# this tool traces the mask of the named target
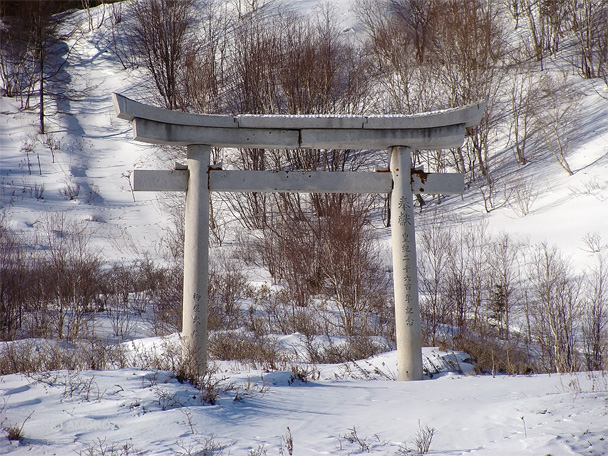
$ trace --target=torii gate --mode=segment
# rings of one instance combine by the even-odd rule
[[[466,127],[476,126],[482,118],[486,103],[473,104],[460,108],[414,115],[346,116],[322,115],[201,115],[172,111],[143,104],[113,93],[114,107],[119,118],[132,121],[134,139],[143,142],[187,147],[187,169],[163,170],[135,170],[133,174],[134,191],[186,191],[183,306],[183,334],[182,357],[197,362],[195,369],[205,371],[207,355],[208,267],[209,208],[210,191],[235,192],[391,193],[391,241],[392,247],[398,375],[398,380],[418,380],[423,378],[421,346],[421,329],[418,293],[413,202],[413,193],[458,194],[464,192],[464,175],[451,173],[431,174],[412,169],[410,149],[440,149],[461,147],[464,141]],[[210,149],[212,147],[287,148],[387,149],[390,155],[390,172],[292,172],[223,170],[210,167]]]

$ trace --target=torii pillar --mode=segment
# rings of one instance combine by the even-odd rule
[[[411,188],[411,160],[410,149],[406,147],[393,147],[390,151],[390,168],[393,184],[390,200],[391,208],[391,240],[393,263],[393,273],[395,312],[395,324],[397,351],[398,380],[419,380],[423,378],[423,372],[421,348],[421,326],[418,296],[416,250],[413,202],[413,194]]]
[[[210,160],[210,147],[203,145],[189,145],[187,151],[187,160],[188,180],[186,198],[183,287],[182,344],[182,356],[184,362],[192,373],[201,374],[206,369],[207,347],[208,295],[208,269],[209,259],[208,250],[209,228],[209,214],[210,194],[207,183]]]

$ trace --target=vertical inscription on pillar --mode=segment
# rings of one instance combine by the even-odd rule
[[[412,284],[411,271],[408,270],[410,262],[412,258],[412,245],[411,237],[409,233],[413,228],[413,223],[411,219],[411,209],[407,199],[403,196],[400,196],[397,208],[399,212],[398,219],[398,223],[403,229],[401,240],[401,253],[403,264],[402,270],[404,273],[404,285],[407,305],[404,310],[407,316],[405,323],[408,326],[414,326],[414,308],[409,304],[410,300],[410,294],[412,290]]]

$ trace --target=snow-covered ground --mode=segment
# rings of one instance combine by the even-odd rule
[[[0,418],[2,427],[23,425],[24,444],[0,439],[0,453],[31,454],[232,454],[287,454],[291,434],[294,454],[400,454],[415,448],[416,435],[427,427],[435,429],[430,454],[540,455],[608,454],[608,379],[604,373],[518,377],[462,375],[444,365],[444,373],[420,382],[399,383],[392,380],[396,371],[394,351],[349,365],[318,366],[308,382],[293,381],[291,372],[264,373],[224,362],[218,365],[224,391],[215,405],[204,405],[196,388],[179,382],[171,373],[131,369],[0,376]],[[137,100],[147,99],[135,76],[124,71],[108,49],[107,24],[83,33],[75,48],[79,62],[66,67],[73,85],[88,89],[87,95],[61,107],[62,112],[48,119],[49,133],[43,138],[36,137],[37,113],[18,111],[18,101],[0,97],[0,152],[1,206],[14,230],[32,234],[45,215],[60,212],[87,223],[94,232],[93,240],[107,259],[131,259],[134,248],[154,252],[168,223],[156,202],[162,195],[131,192],[127,176],[135,168],[168,168],[173,165],[161,161],[157,149],[132,142],[129,124],[116,118],[111,101],[111,92],[118,92]],[[536,197],[525,217],[506,206],[487,214],[475,191],[447,201],[464,222],[486,219],[491,229],[535,242],[546,241],[582,264],[589,260],[582,238],[589,233],[598,233],[608,243],[608,104],[588,83],[580,82],[585,115],[569,161],[575,174],[569,177],[551,158],[509,172],[515,177],[533,182]],[[425,347],[425,358],[442,366],[451,355]],[[353,18],[348,1],[335,2],[349,32]],[[79,197],[69,201],[60,194],[69,185],[80,188]],[[290,2],[298,10],[309,10],[318,0]],[[93,13],[94,25],[101,24],[101,8]],[[216,453],[202,452],[216,445]],[[84,11],[74,17],[84,19]]]
[[[0,438],[0,451],[26,455],[109,454],[250,454],[287,455],[290,435],[295,455],[334,454],[372,454],[395,455],[416,450],[422,430],[434,430],[429,454],[455,455],[468,454],[491,455],[602,455],[608,453],[608,378],[605,373],[582,373],[571,375],[536,375],[528,377],[488,376],[466,376],[447,373],[419,382],[396,382],[390,379],[395,371],[395,352],[390,352],[372,359],[342,366],[319,366],[313,380],[305,382],[295,380],[291,372],[240,371],[228,362],[219,365],[218,378],[225,378],[221,384],[224,390],[215,405],[204,405],[196,388],[179,382],[172,373],[127,368],[113,371],[55,372],[30,376],[10,375],[0,378],[0,391],[5,424],[23,426],[24,441],[21,445]],[[428,347],[424,353],[437,364],[442,353]]]

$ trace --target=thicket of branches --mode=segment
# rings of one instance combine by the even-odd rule
[[[432,221],[431,226],[419,230],[419,275],[424,332],[429,343],[459,347],[477,357],[478,369],[485,371],[527,371],[568,372],[583,369],[605,369],[608,345],[606,340],[608,291],[606,287],[608,278],[606,248],[597,234],[586,236],[587,250],[594,258],[588,270],[576,270],[559,249],[546,243],[532,244],[516,240],[508,234],[490,235],[484,225],[465,225],[443,217]]]
[[[283,8],[273,10],[262,1],[135,0],[111,5],[109,44],[126,69],[140,68],[146,76],[151,102],[172,109],[202,113],[349,114],[414,113],[488,100],[488,106],[480,126],[469,129],[464,147],[441,151],[414,151],[415,166],[424,165],[429,172],[453,169],[466,174],[470,191],[478,191],[488,212],[506,204],[525,217],[534,199],[527,182],[510,182],[501,174],[505,164],[526,165],[548,151],[569,175],[573,172],[568,162],[579,97],[567,75],[574,70],[582,77],[608,83],[608,6],[605,1],[358,0],[356,9],[365,31],[357,43],[339,25],[329,5],[306,18]],[[272,332],[346,335],[352,339],[372,335],[394,336],[390,275],[378,239],[383,199],[371,196],[266,194],[251,193],[213,201],[213,207],[227,208],[245,228],[239,259],[220,256],[212,266],[210,276],[210,327],[225,330],[245,328],[258,346],[272,347],[267,338]],[[574,271],[566,258],[552,246],[519,244],[507,235],[492,237],[481,227],[459,227],[440,218],[418,229],[419,274],[425,342],[466,350],[477,358],[479,369],[515,372],[606,368],[608,319],[605,250],[596,236],[587,238],[597,261],[589,271]],[[62,218],[50,219],[43,228],[46,250],[36,249],[4,227],[2,233],[2,281],[0,288],[3,338],[56,336],[68,340],[91,334],[94,316],[106,311],[116,325],[116,335],[129,333],[128,315],[135,309],[144,314],[148,302],[152,307],[149,319],[159,334],[180,330],[181,267],[160,267],[144,259],[132,267],[105,264],[99,253],[88,250],[85,233]],[[344,150],[278,150],[242,149],[230,154],[215,150],[213,159],[235,168],[254,170],[316,170],[351,171],[377,164],[383,152]],[[40,40],[41,29],[34,20],[0,55],[4,95],[30,97],[50,73],[43,63],[43,49],[58,53]],[[283,290],[248,288],[243,268],[252,265],[265,267]],[[15,17],[2,9],[2,34],[17,33]],[[210,347],[219,356],[234,356],[225,340],[211,340]],[[172,243],[175,258],[182,255],[179,225]],[[214,236],[221,241],[219,211],[211,216]],[[556,72],[555,57],[559,53],[573,64]],[[379,348],[358,344],[358,353],[370,353]],[[249,309],[241,308],[244,296],[253,304]],[[441,213],[437,195],[433,210]],[[43,107],[45,88],[38,90]]]
[[[608,350],[606,335],[608,328],[608,248],[597,233],[586,236],[585,243],[593,260],[586,270],[577,270],[555,246],[518,242],[507,234],[490,235],[484,225],[463,224],[441,217],[418,230],[419,281],[424,343],[463,350],[474,356],[479,372],[563,372],[605,369]],[[216,332],[211,339],[211,349],[216,357],[233,359],[245,353],[254,362],[276,363],[265,349],[271,348],[273,335],[299,332],[311,338],[321,334],[350,336],[352,346],[338,354],[333,347],[322,355],[311,341],[310,356],[320,361],[336,361],[373,354],[383,348],[365,337],[372,335],[393,338],[394,325],[390,284],[373,234],[355,229],[366,216],[354,209],[351,214],[356,220],[336,224],[332,217],[317,222],[332,224],[332,229],[303,223],[302,230],[282,233],[290,239],[301,236],[311,243],[320,238],[325,245],[309,245],[303,252],[245,242],[237,255],[213,254],[209,282],[209,329]],[[91,232],[85,225],[61,216],[48,216],[41,222],[35,239],[23,239],[9,229],[4,219],[0,231],[0,334],[3,340],[43,338],[74,342],[85,340],[129,340],[134,334],[136,324],[147,323],[157,336],[179,332],[181,321],[182,277],[180,264],[161,266],[144,257],[129,264],[106,263],[90,243]],[[275,267],[283,269],[284,289],[250,287],[244,270],[247,263],[255,263],[264,254],[275,255]],[[110,322],[112,333],[97,337],[101,322]],[[235,338],[239,339],[240,349],[234,345]],[[272,356],[280,357],[276,346]]]

